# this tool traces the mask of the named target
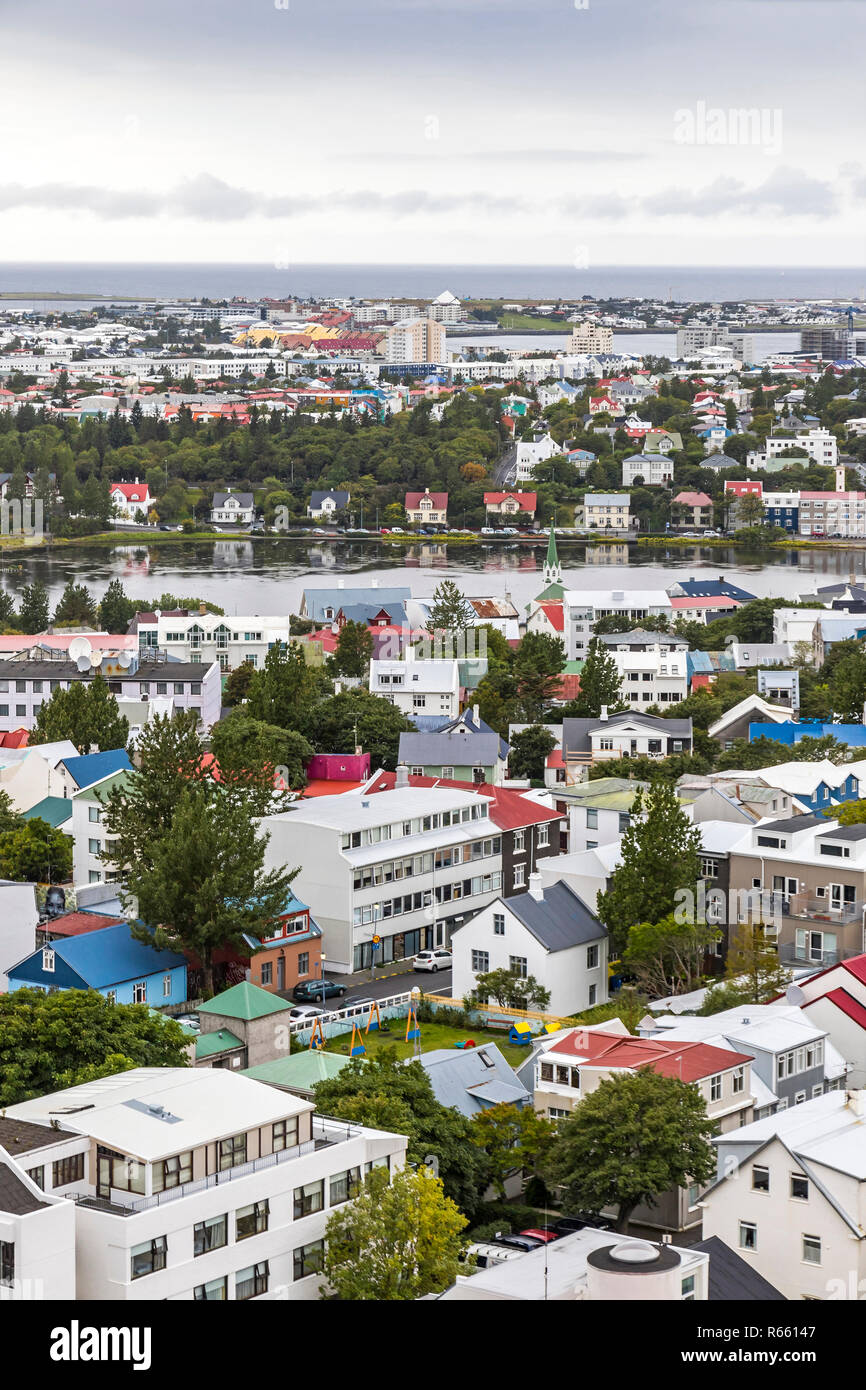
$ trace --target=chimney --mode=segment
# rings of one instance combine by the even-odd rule
[[[396,767],[395,785],[395,789],[409,787],[409,773],[408,768],[405,764],[401,763]]]
[[[207,613],[207,607],[204,602],[200,602],[198,609],[199,615],[203,615]]]
[[[866,1090],[862,1089],[851,1090],[846,1092],[846,1103],[848,1108],[859,1118],[866,1117]]]
[[[600,708],[600,721],[605,722],[608,720],[608,706],[604,703]]]
[[[528,892],[536,901],[543,902],[544,900],[543,880],[541,875],[537,873],[529,874],[528,885]]]

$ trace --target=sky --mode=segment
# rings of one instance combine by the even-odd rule
[[[35,6],[0,0],[0,151],[0,255],[4,261],[237,262],[286,266],[308,262],[599,265],[862,266],[866,260],[866,163],[862,91],[866,0],[397,0],[150,0],[145,7],[126,0],[42,0]]]

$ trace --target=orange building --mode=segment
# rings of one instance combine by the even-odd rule
[[[259,949],[251,951],[249,980],[254,984],[270,992],[281,994],[291,991],[298,982],[319,978],[321,974],[321,929],[311,916],[309,908],[290,892],[284,910],[275,921],[272,933],[261,939]]]

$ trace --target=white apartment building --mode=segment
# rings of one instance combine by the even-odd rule
[[[674,461],[665,453],[656,454],[635,454],[624,459],[622,465],[622,482],[624,486],[634,486],[639,477],[646,486],[667,485],[673,481],[674,471]]]
[[[328,972],[345,973],[371,966],[373,937],[379,937],[376,964],[409,958],[420,950],[449,944],[451,929],[492,901],[503,889],[501,832],[489,817],[490,798],[451,787],[397,787],[365,796],[364,790],[294,803],[288,811],[267,817],[262,823],[269,836],[265,866],[301,865],[292,890],[315,906],[316,919],[321,928]]]
[[[563,452],[562,447],[555,442],[549,434],[546,434],[535,440],[522,440],[517,444],[515,465],[512,476],[515,481],[524,481],[532,479],[536,465]]]
[[[449,291],[445,290],[428,305],[427,312],[428,317],[440,323],[449,324],[461,322],[464,317],[464,311],[460,300]]]
[[[396,323],[387,333],[384,344],[384,353],[387,363],[440,363],[445,361],[445,329],[443,324],[430,317],[417,317]]]
[[[138,1068],[9,1107],[0,1123],[0,1139],[22,1120],[26,1147],[12,1161],[21,1185],[44,1195],[45,1211],[54,1213],[57,1196],[68,1226],[73,1218],[74,1250],[65,1230],[58,1230],[51,1277],[68,1285],[73,1272],[77,1300],[146,1301],[317,1300],[325,1229],[331,1211],[348,1200],[374,1165],[397,1171],[404,1163],[407,1140],[402,1136],[318,1117],[311,1102],[222,1068]],[[24,1268],[32,1267],[25,1248]]]
[[[633,709],[644,709],[653,704],[665,705],[675,704],[685,699],[689,692],[689,678],[687,666],[688,643],[685,639],[637,630],[631,633],[602,635],[599,639],[616,665],[620,678],[620,696]]]
[[[31,1139],[29,1131],[37,1128],[0,1116],[0,1303],[75,1299],[75,1211],[71,1203],[44,1191],[26,1170],[24,1162],[32,1162],[36,1148],[43,1163],[62,1151],[55,1132],[48,1128],[37,1130]]]
[[[863,1222],[866,1195],[866,1090],[834,1091],[717,1137],[718,1178],[703,1196],[703,1239],[718,1236],[790,1300],[859,1300],[866,1291],[866,1233]]]
[[[612,353],[614,344],[613,329],[589,322],[574,324],[569,340],[568,351],[574,354],[601,352]]]
[[[563,596],[565,616],[565,639],[568,660],[582,659],[585,655],[591,638],[593,625],[601,618],[612,614],[628,617],[637,629],[648,616],[663,616],[670,620],[673,612],[670,596],[663,590],[588,590],[567,590]]]
[[[183,617],[158,615],[156,626],[156,647],[173,659],[194,664],[209,664],[216,662],[221,671],[228,671],[246,662],[259,669],[263,666],[268,650],[277,643],[289,644],[290,636],[288,615],[223,616],[206,612]]]
[[[823,466],[837,466],[838,458],[838,447],[836,437],[829,431],[822,428],[815,428],[787,437],[771,436],[765,441],[763,449],[749,452],[746,459],[747,467],[763,467],[767,460],[775,458],[782,453],[793,448],[808,455],[814,462]]]
[[[370,664],[369,691],[387,700],[408,716],[419,715],[439,715],[452,719],[459,714],[459,701],[460,684],[458,663],[454,660],[417,660],[413,648],[407,647],[405,660],[372,660]]]

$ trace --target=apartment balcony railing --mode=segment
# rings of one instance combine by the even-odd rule
[[[312,1138],[298,1145],[236,1165],[203,1178],[179,1185],[149,1196],[119,1194],[110,1199],[89,1193],[73,1193],[67,1195],[81,1207],[122,1216],[129,1216],[227,1183],[284,1163],[291,1162],[325,1148],[345,1142],[359,1131],[347,1122],[314,1115]]]
[[[866,900],[843,901],[834,899],[830,895],[819,897],[803,893],[786,895],[773,893],[774,900],[778,895],[780,916],[792,917],[837,924],[845,924],[851,922],[862,922],[866,911]]]
[[[817,968],[823,968],[838,964],[841,960],[849,958],[859,953],[848,950],[829,951],[813,949],[809,945],[799,946],[794,943],[781,943],[778,948],[778,953],[782,962],[788,964],[808,964],[813,965]]]

